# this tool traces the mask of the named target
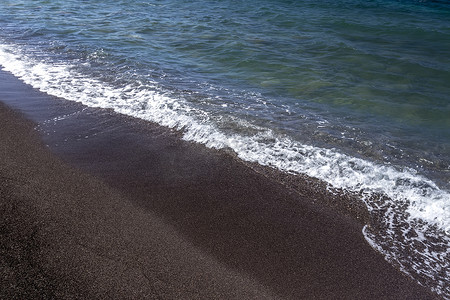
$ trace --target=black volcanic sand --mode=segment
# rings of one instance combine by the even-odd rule
[[[352,211],[347,198],[343,208],[327,197],[320,184],[312,180],[297,178],[292,185],[281,174],[244,164],[227,152],[210,150],[200,145],[182,141],[177,133],[148,123],[101,110],[90,109],[47,97],[50,102],[66,103],[66,117],[47,121],[43,117],[29,114],[33,109],[14,102],[21,93],[6,95],[8,106],[21,107],[34,122],[26,120],[23,115],[0,104],[0,299],[101,298],[158,299],[253,299],[276,298],[311,299],[432,299],[433,295],[395,269],[367,244],[361,232],[365,216],[359,207]],[[2,84],[8,91],[8,81]]]

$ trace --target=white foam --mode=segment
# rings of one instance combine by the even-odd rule
[[[415,170],[407,168],[398,170],[391,166],[378,164],[345,155],[331,149],[325,149],[301,144],[284,137],[274,135],[270,129],[258,128],[260,133],[253,136],[228,135],[219,131],[206,114],[198,112],[181,99],[175,99],[155,90],[154,86],[135,86],[129,85],[118,88],[76,72],[71,65],[53,64],[35,60],[20,53],[20,49],[0,44],[0,63],[5,69],[28,84],[48,94],[84,104],[93,107],[108,108],[120,113],[148,120],[170,128],[183,129],[184,139],[201,143],[214,148],[231,148],[244,160],[275,167],[283,171],[306,174],[323,180],[335,187],[357,192],[376,192],[383,193],[394,200],[409,201],[408,211],[411,218],[420,219],[438,226],[450,234],[450,192],[441,190],[430,180],[417,174]]]
[[[369,210],[377,210],[380,203],[367,200],[375,193],[385,194],[395,206],[407,205],[406,214],[401,215],[408,227],[412,225],[419,238],[426,236],[427,228],[414,226],[417,220],[436,226],[448,236],[450,232],[450,195],[448,191],[441,190],[436,184],[409,168],[398,169],[388,165],[377,164],[361,159],[342,154],[333,149],[326,149],[302,144],[283,136],[275,135],[270,129],[258,127],[241,120],[233,120],[240,126],[255,134],[238,134],[226,133],[219,130],[211,116],[204,112],[195,109],[182,99],[177,99],[161,92],[159,88],[149,83],[145,86],[132,83],[122,87],[116,87],[76,71],[74,66],[47,62],[25,55],[17,46],[0,45],[0,65],[26,83],[47,94],[82,103],[87,106],[112,109],[116,112],[155,122],[161,125],[182,131],[185,140],[198,142],[212,148],[231,148],[241,159],[277,168],[290,173],[302,173],[325,181],[333,187],[359,193],[366,197]],[[392,210],[388,209],[384,221],[387,225],[386,238],[396,239],[391,225],[395,223]],[[364,234],[374,247],[378,248],[392,260],[395,252],[383,250],[380,245],[383,241],[378,240],[378,246],[374,241],[375,237]],[[446,255],[438,252],[429,253],[429,259],[436,261]],[[429,262],[425,261],[417,269],[426,268]],[[401,250],[404,245],[394,246]]]
[[[448,258],[450,254],[450,249],[448,246],[450,242],[450,237],[437,235],[426,230],[421,231],[406,223],[391,222],[386,231],[382,228],[373,233],[368,225],[363,227],[363,235],[372,247],[384,255],[385,259],[397,267],[403,272],[423,285],[431,288],[431,290],[440,295],[445,299],[450,299],[450,287],[448,284],[450,276],[450,261]],[[396,217],[394,212],[389,213],[392,222]],[[409,235],[413,231],[418,235]],[[431,236],[425,236],[425,234],[431,234]],[[411,245],[419,245],[414,247]]]

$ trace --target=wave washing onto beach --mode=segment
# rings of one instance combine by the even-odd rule
[[[183,139],[200,143],[212,148],[222,149],[226,148],[231,149],[243,160],[269,166],[294,174],[303,174],[323,180],[329,184],[329,189],[333,191],[355,193],[365,202],[373,219],[372,223],[364,227],[364,236],[373,247],[384,254],[385,258],[422,284],[431,288],[444,297],[450,297],[450,290],[448,283],[450,276],[450,192],[441,189],[432,181],[419,174],[416,170],[407,167],[399,168],[389,165],[380,164],[343,154],[336,150],[317,147],[303,144],[284,135],[276,134],[269,128],[254,125],[244,120],[231,117],[215,116],[192,106],[186,101],[174,97],[163,89],[155,82],[131,82],[118,86],[83,74],[73,65],[37,59],[27,54],[17,46],[4,43],[0,47],[0,65],[21,80],[44,93],[72,101],[80,102],[87,106],[114,110],[119,113],[154,122],[164,126],[178,130],[183,133]],[[234,132],[221,130],[225,122],[232,123],[232,127],[237,128]]]

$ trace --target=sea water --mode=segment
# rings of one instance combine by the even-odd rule
[[[3,0],[0,4],[0,66],[41,92],[94,107],[107,108],[179,130],[185,139],[215,148],[232,150],[242,159],[273,167],[294,174],[305,174],[328,182],[329,190],[357,194],[366,204],[374,220],[363,229],[366,240],[392,263],[414,279],[446,298],[450,298],[450,71],[450,5],[447,1],[391,0],[318,0],[204,1],[164,0],[91,1],[76,0]]]

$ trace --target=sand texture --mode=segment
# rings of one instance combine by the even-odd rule
[[[0,103],[0,299],[255,299],[278,298],[305,299],[432,299],[433,295],[395,269],[367,244],[361,233],[362,221],[311,199],[319,197],[312,184],[297,182],[303,189],[299,192],[242,163],[231,155],[180,140],[177,134],[153,125],[108,113],[95,111],[78,116],[75,123],[90,125],[59,126],[53,135],[42,141],[35,124]],[[90,136],[83,139],[70,139],[77,134]]]

